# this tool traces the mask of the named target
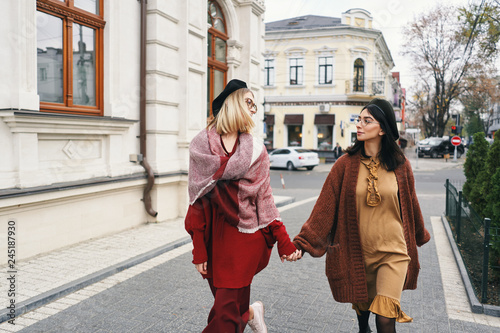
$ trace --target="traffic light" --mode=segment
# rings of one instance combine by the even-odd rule
[[[453,125],[451,127],[451,133],[453,134],[457,134],[457,126]]]

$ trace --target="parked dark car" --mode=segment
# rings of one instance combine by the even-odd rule
[[[417,146],[419,157],[429,156],[432,158],[436,158],[441,157],[448,153],[451,156],[453,156],[455,150],[455,146],[453,146],[448,138],[431,137],[421,141]],[[457,148],[457,158],[460,158],[464,153],[465,149],[462,143]]]

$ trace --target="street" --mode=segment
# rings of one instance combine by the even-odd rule
[[[113,286],[27,327],[21,332],[90,332],[95,333],[118,332],[201,332],[204,327],[213,299],[206,282],[202,280],[191,263],[191,244],[180,247],[180,255]],[[324,271],[324,258],[313,258],[308,255],[296,263],[281,262],[274,249],[269,266],[255,277],[252,285],[251,302],[262,299],[266,308],[265,317],[269,332],[357,332],[355,313],[349,304],[336,303],[332,298]],[[495,332],[495,328],[450,318],[447,315],[435,244],[432,238],[429,243],[419,249],[420,263],[422,267],[417,291],[404,291],[401,304],[404,311],[414,318],[414,323],[396,325],[399,332]],[[309,215],[315,203],[314,197],[318,195],[332,164],[319,166],[312,171],[270,170],[274,195],[295,197],[295,203],[280,208],[282,217],[291,236],[295,235]],[[429,221],[430,216],[440,216],[444,209],[444,184],[446,177],[455,180],[464,180],[461,165],[447,165],[445,169],[415,171],[416,186],[427,227],[432,235],[432,228]],[[285,182],[285,189],[281,188],[281,174]],[[373,315],[370,326],[375,327]],[[245,332],[251,332],[248,326]]]

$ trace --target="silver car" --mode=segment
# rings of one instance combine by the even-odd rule
[[[272,151],[269,155],[271,167],[286,168],[289,170],[293,170],[297,168],[304,167],[308,170],[312,170],[316,166],[319,164],[319,158],[317,153],[303,148],[287,147],[285,148],[279,149]]]

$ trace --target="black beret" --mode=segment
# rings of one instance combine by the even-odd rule
[[[213,100],[212,104],[212,108],[213,116],[216,117],[219,111],[222,107],[225,100],[228,96],[237,90],[244,88],[248,88],[245,82],[237,79],[234,79],[229,82],[221,93]]]
[[[394,110],[390,102],[384,99],[375,98],[366,105],[365,108],[370,107],[371,111],[373,106],[382,113],[387,126],[395,140],[399,139],[399,132],[397,126]]]

